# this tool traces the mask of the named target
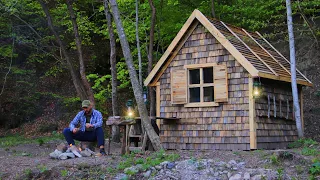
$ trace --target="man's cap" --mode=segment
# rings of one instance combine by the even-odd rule
[[[82,108],[86,108],[90,106],[91,104],[92,103],[88,100],[84,100],[82,103]]]

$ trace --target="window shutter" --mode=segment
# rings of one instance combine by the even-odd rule
[[[172,104],[183,104],[187,103],[187,83],[186,70],[182,69],[184,70],[177,70],[171,71],[171,100]]]
[[[228,100],[228,90],[227,73],[227,67],[224,65],[218,65],[213,67],[214,74],[213,72],[214,80],[214,101],[217,102],[227,102]]]

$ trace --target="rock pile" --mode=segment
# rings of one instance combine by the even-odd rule
[[[182,161],[174,162],[163,162],[159,165],[149,168],[146,172],[141,172],[140,165],[133,166],[125,169],[124,173],[116,175],[115,179],[119,179],[128,178],[128,174],[137,174],[143,179],[166,180],[179,180],[177,179],[190,180],[198,179],[200,180],[204,179],[209,180],[253,180],[272,179],[276,179],[280,176],[282,176],[282,179],[287,179],[285,176],[281,175],[274,171],[270,169],[259,168],[257,169],[245,168],[245,162],[237,162],[233,160],[227,162],[219,161],[215,161],[211,159],[200,159],[202,160],[191,159]]]
[[[69,147],[63,143],[59,144],[61,145],[58,145],[54,152],[53,152],[49,154],[50,158],[54,159],[65,160],[70,158],[81,157],[88,157],[93,155],[94,153],[93,151],[88,148],[86,148],[80,151],[76,146],[71,146]]]

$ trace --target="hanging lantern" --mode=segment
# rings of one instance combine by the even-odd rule
[[[253,97],[256,98],[260,96],[262,92],[261,91],[261,83],[259,82],[254,82],[253,85]]]
[[[132,110],[133,102],[132,100],[128,100],[126,104],[126,105],[128,109],[127,113],[128,117],[133,117],[134,115],[133,108]]]
[[[143,95],[144,103],[147,104],[148,104],[148,88],[147,87],[143,87]]]

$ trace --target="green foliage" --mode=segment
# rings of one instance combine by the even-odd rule
[[[303,154],[301,155],[310,156],[315,156],[320,154],[320,151],[318,149],[314,148],[304,147],[301,152]]]
[[[44,165],[38,165],[37,168],[40,172],[41,173],[43,173],[49,169]]]
[[[42,139],[38,139],[37,142],[39,146],[42,146],[44,144],[44,140]]]
[[[64,169],[65,170],[61,170],[60,173],[62,177],[66,177],[68,174],[68,170]]]
[[[5,137],[0,138],[0,147],[10,147],[22,144],[28,144],[35,143],[40,144],[40,141],[42,144],[52,140],[61,139],[63,136],[61,134],[57,134],[49,136],[40,137],[36,138],[25,138],[24,136],[17,134],[15,135],[9,135]]]
[[[311,139],[305,138],[301,139],[300,139],[294,142],[289,144],[288,147],[289,148],[295,148],[308,147],[319,144],[315,141]]]
[[[277,178],[278,180],[282,180],[283,178],[284,172],[283,168],[278,168],[277,171]]]
[[[24,174],[25,174],[27,178],[31,178],[32,174],[32,170],[29,168],[28,168],[24,170]]]
[[[271,163],[275,165],[278,165],[280,162],[277,155],[276,154],[272,154],[270,157]]]

